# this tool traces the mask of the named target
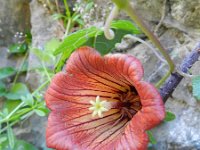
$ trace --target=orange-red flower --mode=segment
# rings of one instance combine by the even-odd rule
[[[150,129],[160,123],[163,119],[165,115],[164,106],[161,97],[156,89],[150,84],[141,80],[143,76],[143,69],[139,60],[132,56],[121,54],[112,54],[102,57],[98,52],[91,48],[87,47],[82,47],[75,51],[68,60],[66,67],[66,72],[58,73],[53,79],[46,93],[45,98],[48,107],[51,111],[48,120],[48,124],[46,134],[47,146],[59,150],[146,150],[148,142],[148,137],[145,131]]]

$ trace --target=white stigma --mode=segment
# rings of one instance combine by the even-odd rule
[[[100,100],[100,96],[97,96],[95,100],[96,101],[92,101],[92,99],[90,102],[92,106],[88,109],[94,112],[92,114],[93,117],[97,115],[101,118],[103,117],[103,114],[102,113],[107,111],[111,108],[109,102],[105,101],[106,100],[102,101]]]

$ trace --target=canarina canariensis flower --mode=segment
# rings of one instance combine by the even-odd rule
[[[47,146],[59,150],[146,150],[148,143],[148,138],[146,131],[156,126],[164,119],[165,111],[161,96],[154,86],[142,80],[143,74],[143,68],[139,60],[130,55],[120,54],[111,54],[102,56],[95,50],[89,47],[81,47],[73,53],[67,62],[65,72],[61,72],[55,75],[45,95],[46,104],[51,111],[48,119],[48,123],[46,133]]]

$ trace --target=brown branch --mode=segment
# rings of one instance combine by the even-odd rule
[[[168,101],[167,100],[171,95],[180,82],[183,78],[183,76],[182,76],[176,72],[174,73],[172,73],[170,77],[168,79],[163,85],[160,89],[160,90],[161,98],[162,96],[164,102]],[[196,61],[198,61],[199,56],[200,58],[200,41],[197,45],[188,56],[186,56],[182,62],[182,64],[180,66],[180,70],[185,73],[189,72],[188,71]]]

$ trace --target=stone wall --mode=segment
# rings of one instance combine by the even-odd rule
[[[137,11],[144,19],[153,32],[159,23],[161,24],[155,33],[158,35],[161,42],[168,51],[177,65],[180,63],[184,56],[188,54],[195,45],[196,42],[200,40],[200,0],[193,1],[189,0],[132,0],[132,3]],[[177,88],[170,99],[166,102],[166,110],[174,112],[177,118],[171,122],[162,124],[153,130],[153,133],[159,143],[152,147],[157,150],[167,150],[174,149],[181,150],[200,149],[200,126],[199,122],[200,118],[200,103],[192,96],[191,89],[191,79],[184,79]],[[23,32],[27,29],[30,29],[30,22],[32,27],[31,31],[33,38],[32,46],[42,48],[47,41],[54,37],[61,38],[63,35],[63,30],[59,23],[52,20],[51,16],[43,6],[36,0],[32,0],[29,7],[28,0],[0,0],[0,46],[6,46],[13,42],[13,36],[18,31]],[[117,47],[120,51],[135,55],[143,62],[145,70],[145,79],[154,83],[162,76],[166,73],[167,67],[161,63],[145,45],[141,44],[135,44],[135,41],[128,39],[124,39],[123,43]],[[34,116],[29,121],[28,127],[21,130],[15,130],[18,136],[23,139],[27,139],[42,149],[44,146],[44,135],[46,119],[42,119]],[[105,0],[94,0],[96,6],[83,16],[87,25],[84,26],[103,26],[106,18],[112,7],[112,2]],[[30,72],[27,78],[30,84],[33,89],[38,86],[38,77],[34,72]],[[7,62],[7,47],[0,47],[0,50],[1,62]],[[37,65],[37,58],[32,54],[30,54],[29,59],[30,69]],[[200,74],[200,64],[198,61],[191,69],[192,73],[196,74]],[[84,9],[85,5],[84,0],[76,0],[80,5]],[[125,19],[130,18],[123,13],[122,12],[118,18]],[[35,136],[33,137],[29,137],[30,134]],[[31,124],[38,127],[29,126]],[[73,0],[72,3],[76,1]],[[7,63],[3,65],[4,67]],[[38,124],[33,123],[38,122]]]

